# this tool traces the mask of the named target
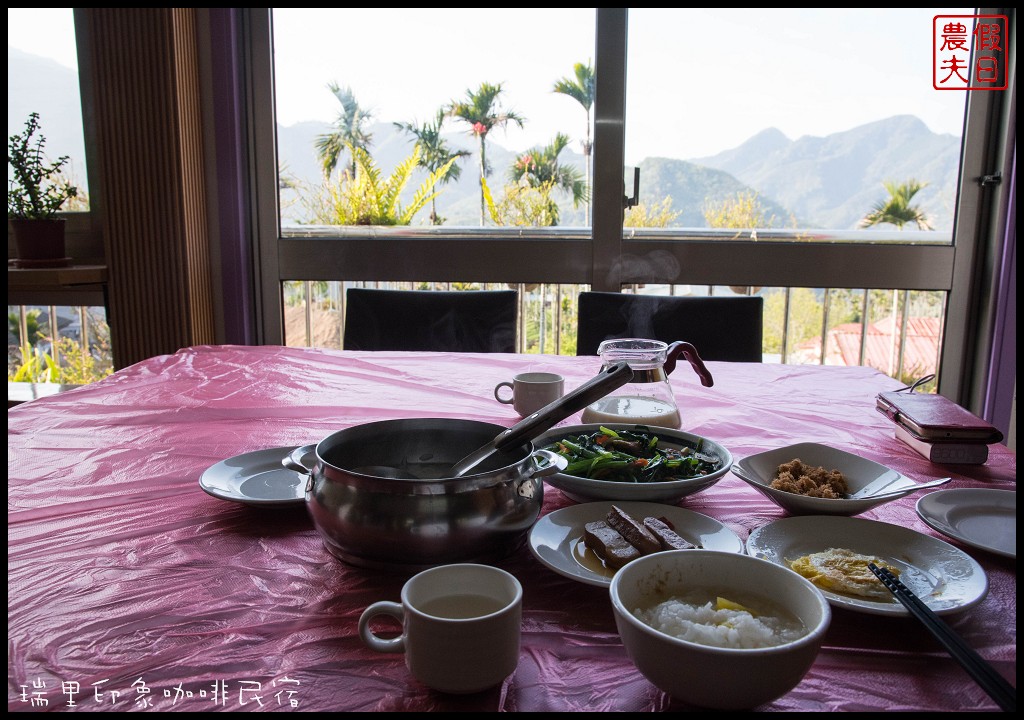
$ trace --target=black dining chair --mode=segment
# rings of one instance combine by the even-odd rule
[[[514,290],[462,291],[412,291],[360,288],[349,288],[346,292],[346,303],[343,348],[352,350],[429,351],[514,353],[516,349],[516,325],[519,294]]]
[[[590,291],[580,293],[578,306],[577,355],[596,355],[600,343],[605,339],[638,338],[659,340],[669,343],[679,340],[690,342],[703,360],[762,362],[763,298],[756,296],[717,297],[662,296]]]

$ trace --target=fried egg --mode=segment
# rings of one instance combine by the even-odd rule
[[[896,576],[900,571],[879,558],[861,554],[846,549],[832,548],[826,551],[806,555],[789,562],[792,569],[822,589],[877,600],[892,600],[892,595],[882,582],[873,574],[868,565],[873,562],[877,567],[886,567]]]

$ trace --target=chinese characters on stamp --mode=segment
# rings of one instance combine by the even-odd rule
[[[1007,15],[938,15],[933,18],[933,87],[938,90],[1005,90],[1007,86]]]

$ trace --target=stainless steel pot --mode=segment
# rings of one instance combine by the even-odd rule
[[[470,474],[455,478],[442,477],[458,460],[492,440],[506,428],[492,423],[442,418],[385,420],[355,426],[331,434],[316,445],[297,448],[283,464],[308,476],[305,495],[307,508],[328,550],[341,560],[360,566],[416,571],[430,566],[458,562],[487,562],[501,559],[516,550],[539,515],[543,500],[543,477],[565,469],[565,460],[552,452],[537,450],[528,442],[496,452]],[[395,468],[405,477],[383,477],[374,474],[374,467]]]

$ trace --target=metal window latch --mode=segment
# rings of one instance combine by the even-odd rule
[[[981,187],[1000,185],[1001,181],[1001,173],[993,173],[995,174],[984,175],[976,179]]]
[[[634,167],[633,189],[632,196],[628,196],[624,195],[623,199],[624,209],[628,209],[639,204],[639,185],[640,167]]]

